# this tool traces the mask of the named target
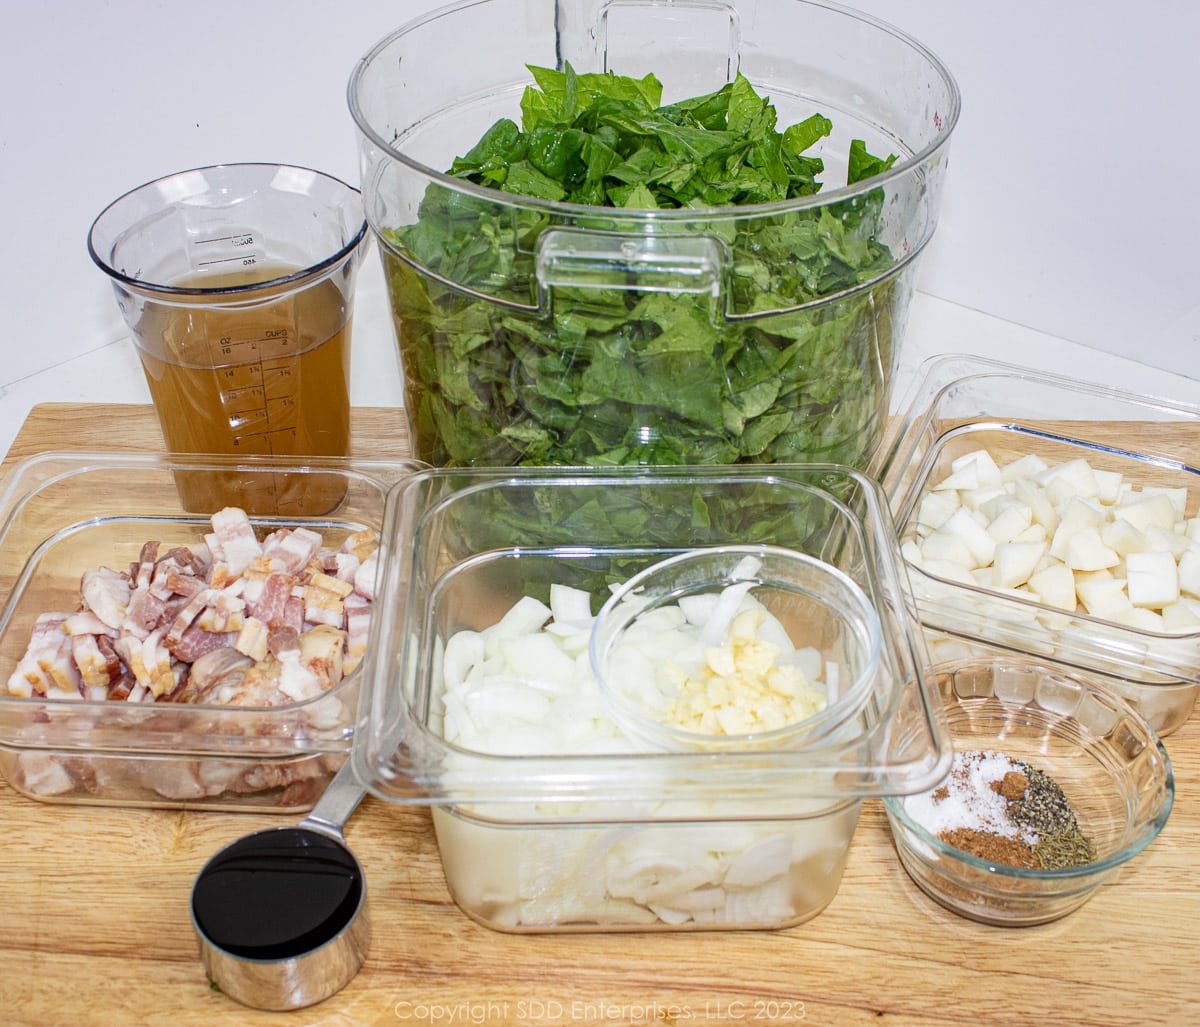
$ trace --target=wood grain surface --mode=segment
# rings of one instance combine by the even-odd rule
[[[881,805],[866,803],[839,892],[827,910],[808,923],[785,931],[682,934],[587,934],[516,936],[493,932],[461,914],[446,891],[428,812],[367,799],[346,828],[347,841],[366,868],[374,933],[366,966],[343,991],[319,1006],[283,1015],[247,1010],[207,985],[189,918],[188,898],[195,875],[216,849],[248,831],[287,822],[272,816],[53,805],[28,800],[0,781],[0,1023],[7,1025],[222,1024],[705,1024],[726,1022],[832,1024],[1185,1024],[1200,1013],[1200,714],[1166,740],[1176,772],[1177,805],[1161,837],[1078,912],[1051,925],[1016,930],[982,926],[950,914],[922,895],[898,865]],[[161,439],[150,407],[52,404],[33,409],[8,460],[51,448],[159,448]],[[355,410],[355,449],[363,456],[406,456],[403,418],[395,409]]]

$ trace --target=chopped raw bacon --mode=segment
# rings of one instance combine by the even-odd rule
[[[208,652],[219,649],[233,646],[237,634],[233,632],[210,632],[196,626],[192,626],[185,630],[174,650],[175,658],[181,662],[192,663]]]
[[[280,570],[288,574],[296,575],[303,569],[318,551],[322,538],[319,534],[303,527],[293,529],[280,529],[270,535],[263,543],[263,554],[269,559],[272,570]]]
[[[378,542],[374,533],[368,529],[364,529],[348,536],[340,547],[339,552],[354,554],[360,562],[366,560],[377,548]]]
[[[377,546],[375,532],[361,531],[349,535],[336,550],[324,547],[322,535],[306,527],[274,529],[261,543],[243,510],[231,507],[212,515],[212,531],[201,544],[164,546],[158,541],[147,542],[124,573],[101,566],[81,573],[79,610],[68,613],[44,613],[34,623],[27,650],[8,680],[8,693],[20,696],[221,704],[270,707],[317,697],[359,665],[363,655],[372,602]]]
[[[186,631],[203,610],[207,607],[211,597],[211,590],[202,586],[198,591],[194,593],[174,615],[170,622],[170,626],[165,637],[167,647],[173,650],[177,647]]]
[[[156,541],[148,541],[142,547],[138,563],[131,574],[136,589],[148,589],[151,581],[157,559],[157,552],[160,544]]]
[[[106,635],[114,637],[118,634],[117,629],[106,624],[90,611],[82,611],[68,616],[61,622],[61,629],[70,635]]]
[[[120,627],[125,618],[128,604],[132,591],[127,577],[108,568],[102,567],[95,569],[90,569],[84,572],[81,579],[81,593],[84,606],[106,624],[115,629]]]
[[[375,596],[374,592],[375,580],[378,558],[378,549],[363,560],[355,572],[353,580],[354,590],[369,599],[374,600]]]
[[[355,573],[361,564],[359,557],[352,553],[337,553],[333,555],[332,565],[328,568],[339,579],[353,584]]]
[[[80,673],[85,688],[104,688],[107,696],[107,687],[111,682],[110,668],[108,660],[100,649],[96,636],[92,634],[76,634],[71,637],[71,645],[72,657]]]
[[[255,617],[251,616],[246,618],[235,642],[234,647],[237,651],[249,657],[256,662],[263,660],[269,651],[268,646],[269,628],[264,622]]]
[[[345,617],[343,597],[337,593],[324,588],[311,585],[303,589],[304,617],[307,622],[339,628],[345,624]]]
[[[288,574],[275,572],[268,575],[262,583],[261,589],[255,601],[247,603],[247,610],[250,615],[267,624],[271,624],[281,621],[285,614],[287,602],[291,595],[294,579]]]
[[[299,632],[287,625],[276,625],[269,630],[267,642],[270,653],[278,660],[283,660],[292,656],[299,658],[301,649]]]
[[[254,558],[262,555],[262,547],[255,534],[253,526],[245,512],[237,507],[227,507],[213,515],[211,519],[216,546],[210,542],[210,548],[222,561],[230,578],[239,576]]]
[[[371,611],[371,602],[364,597],[355,593],[346,597],[344,604],[346,619],[346,651],[343,661],[343,669],[346,674],[356,668],[365,654]]]
[[[135,634],[142,638],[146,637],[155,627],[163,616],[166,604],[164,600],[152,594],[148,586],[138,587],[132,594],[129,601],[125,620],[121,626],[124,631]]]

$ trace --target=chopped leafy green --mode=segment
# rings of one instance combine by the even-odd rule
[[[385,255],[417,456],[436,465],[511,465],[723,464],[748,461],[865,463],[881,435],[892,363],[892,320],[905,298],[897,260],[880,239],[883,189],[867,187],[828,204],[779,204],[817,195],[825,162],[807,152],[833,129],[819,112],[780,131],[774,106],[740,75],[715,92],[662,106],[662,86],[652,74],[638,79],[608,73],[578,74],[568,64],[563,70],[535,67],[521,100],[521,124],[501,118],[448,171],[492,194],[429,184],[413,224],[384,231]],[[581,279],[544,286],[539,277],[538,242],[547,229],[563,228],[638,240],[651,231],[712,239],[724,257],[719,289],[687,291],[648,283],[634,264],[598,261]],[[890,168],[896,157],[876,158],[857,140],[850,148],[848,185]],[[586,205],[592,212],[559,212],[522,198]],[[669,221],[647,223],[647,211],[685,212]]]

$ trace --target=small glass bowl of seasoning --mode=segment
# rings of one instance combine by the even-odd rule
[[[996,655],[937,665],[930,671],[945,704],[955,755],[950,774],[938,786],[923,793],[883,800],[901,864],[915,883],[941,905],[971,920],[1002,926],[1028,926],[1056,920],[1075,910],[1158,837],[1168,818],[1174,801],[1174,777],[1168,754],[1157,735],[1123,698],[1085,675],[1019,657]]]

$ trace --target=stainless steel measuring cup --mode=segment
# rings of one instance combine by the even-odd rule
[[[297,825],[260,830],[230,843],[209,860],[196,879],[191,895],[191,914],[208,978],[223,992],[244,1005],[264,1010],[291,1010],[315,1004],[335,994],[355,976],[365,959],[370,939],[366,881],[361,865],[345,844],[342,828],[364,796],[347,759],[312,812]]]

